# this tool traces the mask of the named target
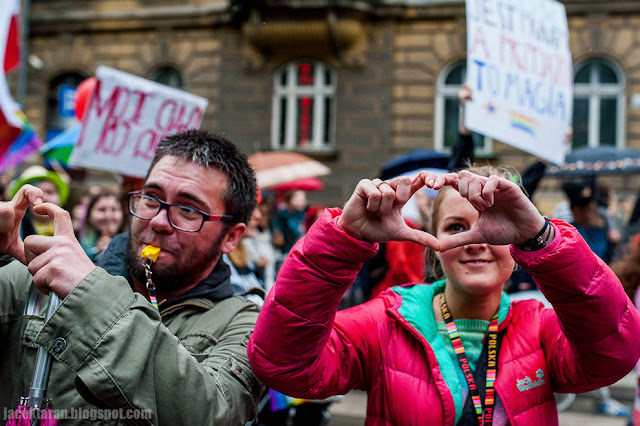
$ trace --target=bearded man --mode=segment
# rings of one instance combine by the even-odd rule
[[[47,395],[62,424],[115,424],[119,423],[168,424],[244,424],[257,416],[257,402],[264,388],[251,372],[245,348],[259,309],[245,298],[233,295],[228,266],[221,260],[222,254],[231,252],[242,237],[256,202],[256,178],[245,157],[230,141],[206,132],[191,130],[166,137],[158,147],[141,191],[127,194],[131,216],[130,232],[115,237],[96,268],[75,238],[69,214],[61,208],[45,201],[41,190],[26,184],[10,202],[0,204],[0,252],[18,259],[0,270],[0,334],[4,343],[0,353],[0,401],[6,409],[15,408],[18,398],[27,395],[37,347],[42,346],[54,357]],[[32,277],[35,285],[44,293],[53,292],[63,301],[49,320],[22,316]],[[54,221],[54,236],[31,236],[22,241],[19,232],[20,220],[30,205],[36,213],[49,215]],[[68,413],[87,413],[86,408],[103,415],[92,419],[69,418]],[[161,250],[153,262],[140,256],[149,245]]]

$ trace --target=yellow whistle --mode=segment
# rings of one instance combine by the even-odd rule
[[[161,250],[161,248],[150,245],[149,245],[143,249],[141,253],[141,257],[143,258],[147,258],[151,259],[152,262],[155,262],[157,259]]]

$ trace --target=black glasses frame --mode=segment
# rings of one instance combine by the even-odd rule
[[[199,232],[202,228],[204,222],[213,221],[219,221],[228,222],[233,220],[233,216],[227,215],[210,215],[194,207],[178,204],[168,203],[150,195],[137,192],[129,192],[127,196],[127,200],[129,211],[133,216],[143,220],[150,220],[164,209],[167,211],[167,218],[172,227],[183,232]],[[187,230],[174,225],[169,214],[169,208],[173,206],[190,209],[199,213],[202,217],[202,221],[199,228],[196,230]],[[159,203],[159,207],[156,213],[150,218],[145,218],[138,215],[134,212],[131,201],[133,196],[138,197],[151,199]]]

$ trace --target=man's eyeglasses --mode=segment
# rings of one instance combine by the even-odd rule
[[[162,201],[155,197],[141,193],[131,192],[128,195],[128,200],[129,210],[131,214],[140,219],[149,220],[153,219],[162,209],[166,209],[169,223],[176,229],[186,232],[197,232],[202,228],[204,221],[230,221],[234,218],[229,215],[209,215],[196,208],[178,204],[173,204]]]

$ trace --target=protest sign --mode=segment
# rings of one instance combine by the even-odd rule
[[[466,0],[467,34],[467,82],[471,88],[473,99],[466,104],[465,125],[470,129],[526,151],[539,157],[561,164],[568,147],[564,141],[566,133],[572,122],[573,90],[573,74],[565,7],[554,0]]]
[[[97,83],[89,101],[83,120],[82,132],[69,160],[70,166],[87,168],[120,173],[127,176],[144,177],[155,152],[157,145],[163,137],[183,130],[199,128],[208,102],[203,98],[120,71],[102,65],[96,72]]]

